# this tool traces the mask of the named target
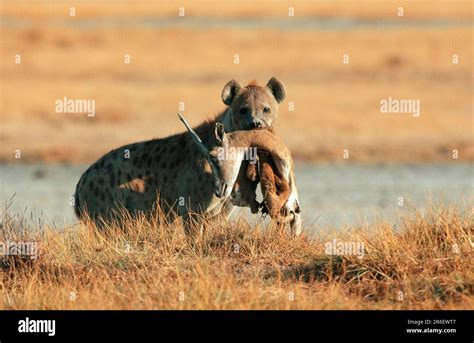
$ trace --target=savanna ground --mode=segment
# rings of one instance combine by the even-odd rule
[[[17,217],[2,218],[4,225],[0,239],[39,243],[39,255],[34,259],[7,256],[1,260],[0,281],[0,308],[7,309],[468,309],[474,308],[474,280],[472,238],[474,230],[472,213],[433,205],[428,213],[412,213],[404,219],[401,227],[395,228],[389,223],[380,222],[371,227],[357,227],[345,232],[329,232],[295,238],[275,226],[266,227],[250,226],[244,221],[223,224],[213,223],[201,239],[191,243],[186,239],[179,223],[167,224],[164,220],[128,219],[125,230],[113,224],[102,231],[89,222],[78,227],[50,228],[35,231],[28,222]],[[364,245],[364,254],[329,255],[326,244],[335,239],[339,242],[357,242]],[[162,218],[162,214],[157,213],[156,219]]]
[[[468,1],[376,1],[260,2],[197,2],[115,3],[75,2],[76,17],[68,16],[70,2],[1,1],[1,92],[0,161],[7,163],[91,163],[108,150],[130,142],[169,135],[182,130],[175,113],[183,101],[187,118],[194,125],[224,108],[219,96],[225,83],[233,77],[244,83],[256,78],[262,84],[275,75],[285,83],[289,95],[281,107],[277,128],[297,160],[334,163],[343,160],[342,149],[350,150],[349,163],[444,163],[472,162],[474,158],[472,106],[473,75],[472,28],[472,3]],[[241,218],[231,223],[213,224],[203,238],[193,245],[185,239],[180,223],[162,224],[142,218],[129,221],[125,231],[113,225],[100,232],[90,223],[62,227],[38,226],[37,220],[3,211],[0,241],[36,241],[40,247],[40,256],[34,260],[3,256],[0,266],[0,309],[474,309],[473,222],[472,205],[458,210],[449,205],[408,213],[398,226],[383,220],[367,225],[351,226],[344,230],[306,232],[297,239],[273,226],[250,225]],[[404,114],[380,114],[380,100],[390,97],[421,100],[421,117]],[[90,118],[83,114],[56,114],[56,99],[96,99],[96,117]],[[332,241],[364,243],[364,255],[326,255],[325,244]],[[298,27],[301,20],[323,20],[323,29]],[[324,20],[349,19],[349,27],[324,27]],[[179,5],[186,7],[186,17],[177,17]],[[295,7],[295,17],[288,17],[288,6]],[[405,16],[397,17],[397,8],[404,6]],[[259,27],[244,27],[267,18]],[[168,20],[166,25],[156,25],[155,19]],[[21,55],[22,64],[14,64],[17,53]],[[219,25],[219,20],[230,20],[232,25]],[[351,63],[343,65],[343,55],[347,54]],[[124,55],[131,56],[131,64],[124,64]],[[459,55],[459,64],[452,64],[453,55]],[[21,159],[15,159],[15,150],[21,149]],[[453,162],[453,150],[458,150],[459,158]],[[239,54],[240,64],[234,64],[234,55]],[[392,23],[386,27],[377,23]]]

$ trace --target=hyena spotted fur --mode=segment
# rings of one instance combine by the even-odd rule
[[[223,202],[216,194],[213,172],[208,158],[193,141],[193,137],[185,131],[168,137],[130,144],[113,150],[102,157],[88,168],[81,177],[76,187],[75,198],[75,212],[80,219],[85,210],[93,220],[113,218],[117,209],[124,208],[133,214],[139,212],[149,212],[158,205],[166,213],[174,213],[182,217],[187,222],[190,218],[190,213],[203,213],[209,216],[221,214],[228,216],[235,206],[226,198]],[[222,100],[227,107],[212,120],[206,121],[193,129],[207,147],[214,145],[216,123],[222,123],[226,132],[271,128],[278,116],[278,104],[284,100],[286,93],[284,85],[275,78],[271,78],[265,87],[260,86],[253,81],[243,88],[235,79],[228,82],[222,92]]]

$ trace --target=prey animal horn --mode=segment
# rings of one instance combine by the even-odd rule
[[[200,138],[197,134],[190,126],[184,117],[184,116],[177,112],[178,116],[180,120],[191,134],[193,138],[193,139],[200,147],[205,152],[209,151],[208,150]]]

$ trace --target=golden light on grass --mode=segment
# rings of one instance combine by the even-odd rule
[[[35,260],[13,256],[2,256],[0,275],[0,308],[5,309],[470,309],[474,307],[473,235],[474,229],[472,212],[433,206],[424,215],[416,213],[403,219],[401,227],[395,230],[388,222],[380,222],[368,227],[356,227],[351,230],[321,233],[294,238],[274,226],[250,225],[242,219],[229,223],[210,223],[204,236],[195,242],[186,241],[180,222],[168,224],[161,220],[149,220],[143,217],[125,220],[126,230],[114,225],[99,229],[91,222],[72,227],[58,228],[47,227],[39,231],[23,220],[5,215],[0,233],[0,241],[10,240],[35,241],[40,244],[40,256]],[[360,242],[364,247],[363,257],[352,255],[326,255],[325,245],[334,239],[347,242]]]

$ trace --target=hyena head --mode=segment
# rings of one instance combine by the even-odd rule
[[[270,128],[274,123],[278,114],[278,105],[285,99],[286,93],[285,85],[273,76],[264,88],[258,85],[253,81],[243,88],[238,82],[234,80],[229,81],[225,86],[222,92],[222,99],[225,104],[229,106],[229,110],[226,114],[227,118],[225,118],[226,128],[227,132],[242,130],[248,130],[258,128]]]

